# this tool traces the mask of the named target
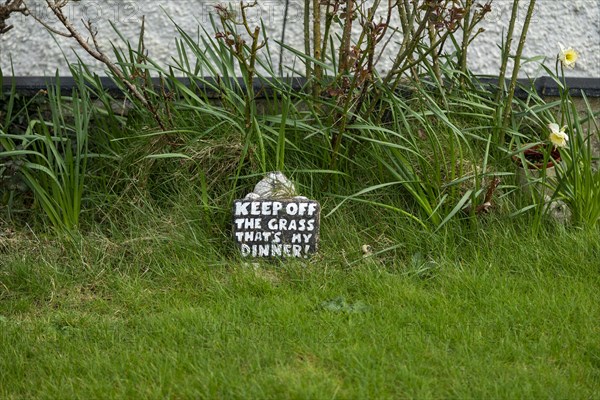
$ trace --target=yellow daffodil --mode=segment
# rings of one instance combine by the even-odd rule
[[[563,66],[572,70],[575,66],[575,64],[579,57],[579,53],[570,47],[565,49],[560,43],[559,45],[561,49],[558,57]]]
[[[551,132],[550,133],[549,138],[555,147],[566,147],[569,139],[568,135],[565,133],[566,125],[560,128],[558,124],[554,123],[550,123],[548,126]]]

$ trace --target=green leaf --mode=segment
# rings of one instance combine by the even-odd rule
[[[165,159],[178,158],[190,160],[193,160],[193,158],[185,154],[179,153],[164,153],[162,154],[155,154],[144,157],[146,159]]]

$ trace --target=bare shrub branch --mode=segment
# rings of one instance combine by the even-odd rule
[[[4,4],[0,6],[0,35],[5,34],[13,28],[13,25],[9,25],[6,21],[10,18],[11,14],[15,13],[19,13],[24,15],[28,15],[28,10],[23,0],[6,0]]]
[[[122,71],[101,49],[97,39],[98,31],[93,26],[91,21],[82,21],[91,38],[94,47],[84,37],[63,12],[63,8],[68,4],[68,0],[62,0],[56,1],[50,0],[46,0],[46,4],[58,20],[68,32],[68,34],[63,33],[59,33],[63,36],[71,37],[76,40],[79,46],[92,57],[104,64],[117,79],[125,86],[132,96],[140,102],[152,115],[154,119],[161,128],[166,131],[166,128],[158,113],[156,106],[150,103],[144,94],[140,91],[138,87],[129,81]],[[53,32],[58,33],[53,29]]]

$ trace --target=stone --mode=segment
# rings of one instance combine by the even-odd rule
[[[550,218],[550,219],[559,224],[563,225],[567,224],[571,221],[572,217],[572,213],[568,205],[563,200],[557,199],[553,200],[551,196],[545,195],[544,198],[545,207],[545,211]]]
[[[269,172],[266,177],[257,183],[253,191],[246,196],[246,198],[254,199],[263,198],[291,198],[296,196],[296,189],[294,184],[282,173],[278,171],[273,172]]]
[[[295,185],[280,172],[271,172],[255,186],[254,191],[250,193],[243,199],[234,200],[232,210],[232,225],[233,237],[243,257],[248,258],[307,258],[318,251],[320,224],[320,204],[303,196],[296,196]]]

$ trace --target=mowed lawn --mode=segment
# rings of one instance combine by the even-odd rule
[[[126,239],[91,233],[72,244],[25,234],[4,235],[0,263],[0,399],[62,398],[274,398],[339,399],[396,398],[598,398],[600,394],[600,243],[597,231],[555,229],[542,232],[537,236],[516,234],[510,225],[478,230],[476,235],[397,233],[383,238],[375,235],[376,228],[337,229],[341,222],[323,223],[322,252],[312,260],[300,262],[245,264],[231,253],[226,236],[195,236],[167,226],[159,233]],[[373,245],[374,255],[365,259],[360,249],[363,243]]]

